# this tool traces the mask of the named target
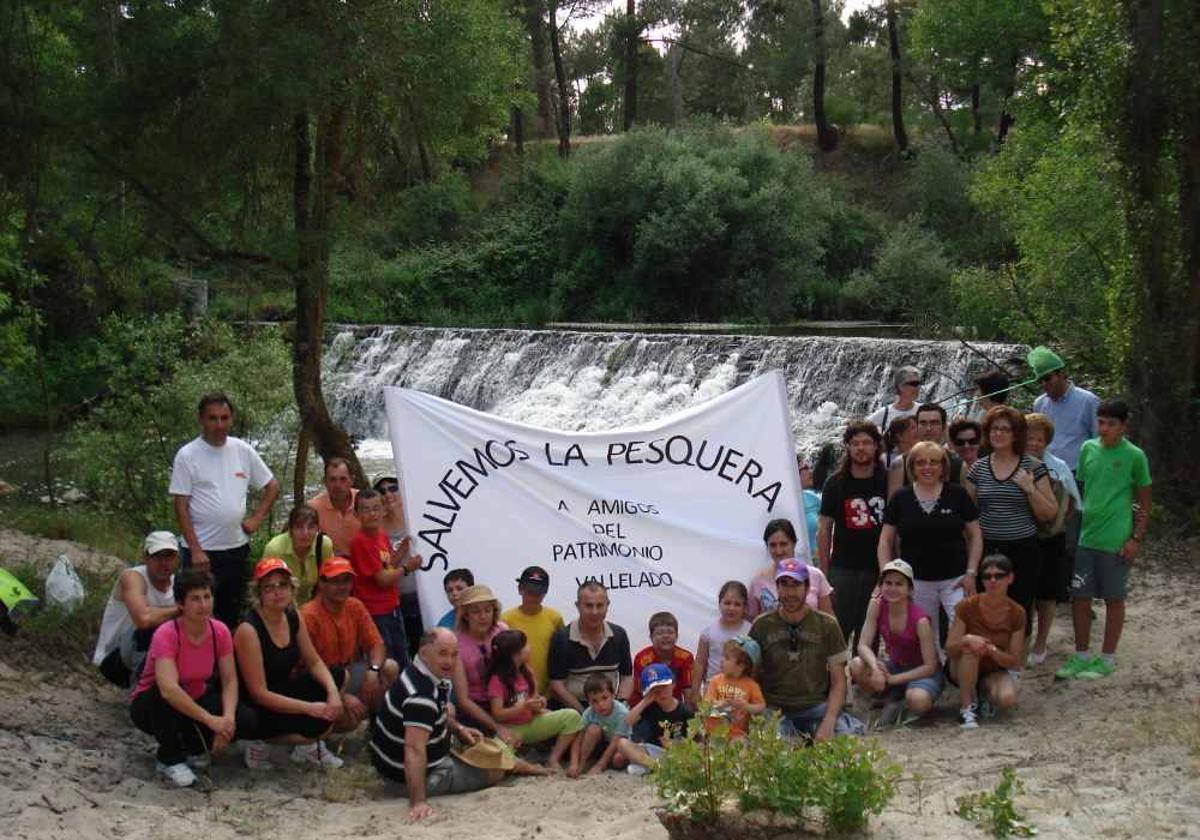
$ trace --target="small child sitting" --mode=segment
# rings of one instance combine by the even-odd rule
[[[750,715],[762,713],[766,708],[765,700],[760,687],[754,678],[755,671],[761,659],[761,651],[757,642],[748,636],[740,635],[726,642],[723,647],[722,671],[710,681],[704,698],[712,703],[712,710],[705,722],[705,729],[709,734],[725,722],[729,724],[728,738],[735,741],[747,736]]]
[[[671,669],[663,663],[651,663],[641,673],[641,687],[642,699],[630,710],[626,720],[634,732],[634,741],[640,744],[665,748],[670,741],[686,737],[688,723],[693,716],[691,710],[673,694],[674,679]],[[658,750],[649,750],[653,755]]]
[[[616,699],[612,683],[608,676],[603,674],[592,674],[585,683],[584,692],[589,704],[582,716],[584,728],[582,736],[576,739],[571,746],[571,758],[568,776],[577,776],[583,760],[592,755],[601,743],[607,744],[602,754],[590,769],[589,774],[598,775],[611,765],[618,769],[625,767],[631,762],[646,767],[651,765],[652,761],[648,754],[631,740],[631,725],[627,722],[628,708],[624,703]]]

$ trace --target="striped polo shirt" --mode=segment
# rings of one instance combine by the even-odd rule
[[[373,764],[381,774],[395,781],[404,782],[405,728],[410,726],[428,730],[429,736],[426,747],[427,769],[431,769],[449,760],[450,738],[447,726],[447,704],[451,682],[435,678],[418,655],[404,670],[387,694],[376,718],[370,745]]]

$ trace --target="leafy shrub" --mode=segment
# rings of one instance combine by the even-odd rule
[[[956,813],[999,838],[1014,836],[1027,837],[1036,835],[1037,831],[1015,807],[1013,797],[1024,792],[1024,783],[1017,777],[1014,767],[1004,767],[1001,772],[1001,778],[994,791],[970,793],[956,798]]]
[[[778,733],[778,714],[754,717],[747,738],[730,742],[725,725],[707,737],[701,737],[708,710],[704,703],[689,728],[691,738],[672,742],[654,770],[654,781],[668,813],[687,815],[692,821],[710,825],[718,821],[725,806],[734,805],[742,812],[766,810],[800,822],[808,818],[810,810],[815,810],[828,831],[838,833],[865,828],[869,814],[880,814],[894,796],[900,770],[875,743],[845,736],[814,744],[785,739]]]
[[[842,299],[848,309],[859,314],[890,318],[906,317],[918,321],[937,319],[946,310],[945,291],[953,271],[953,266],[938,236],[923,226],[918,217],[910,217],[899,224],[888,233],[875,254],[875,261],[869,272],[857,270],[842,290]]]

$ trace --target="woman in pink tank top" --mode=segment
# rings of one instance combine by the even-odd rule
[[[913,716],[920,716],[932,708],[943,687],[943,681],[930,618],[912,599],[913,572],[909,564],[896,558],[884,566],[879,579],[880,597],[871,600],[859,638],[857,656],[850,661],[850,674],[855,683],[869,695],[880,695],[885,702],[882,720],[901,722],[904,708]],[[882,642],[882,653],[876,654],[877,640]]]

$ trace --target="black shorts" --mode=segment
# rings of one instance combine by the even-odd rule
[[[1041,601],[1053,601],[1065,604],[1069,599],[1069,588],[1071,573],[1070,559],[1066,549],[1066,533],[1062,533],[1045,539],[1039,538],[1038,543],[1042,555],[1036,590],[1036,600]]]

